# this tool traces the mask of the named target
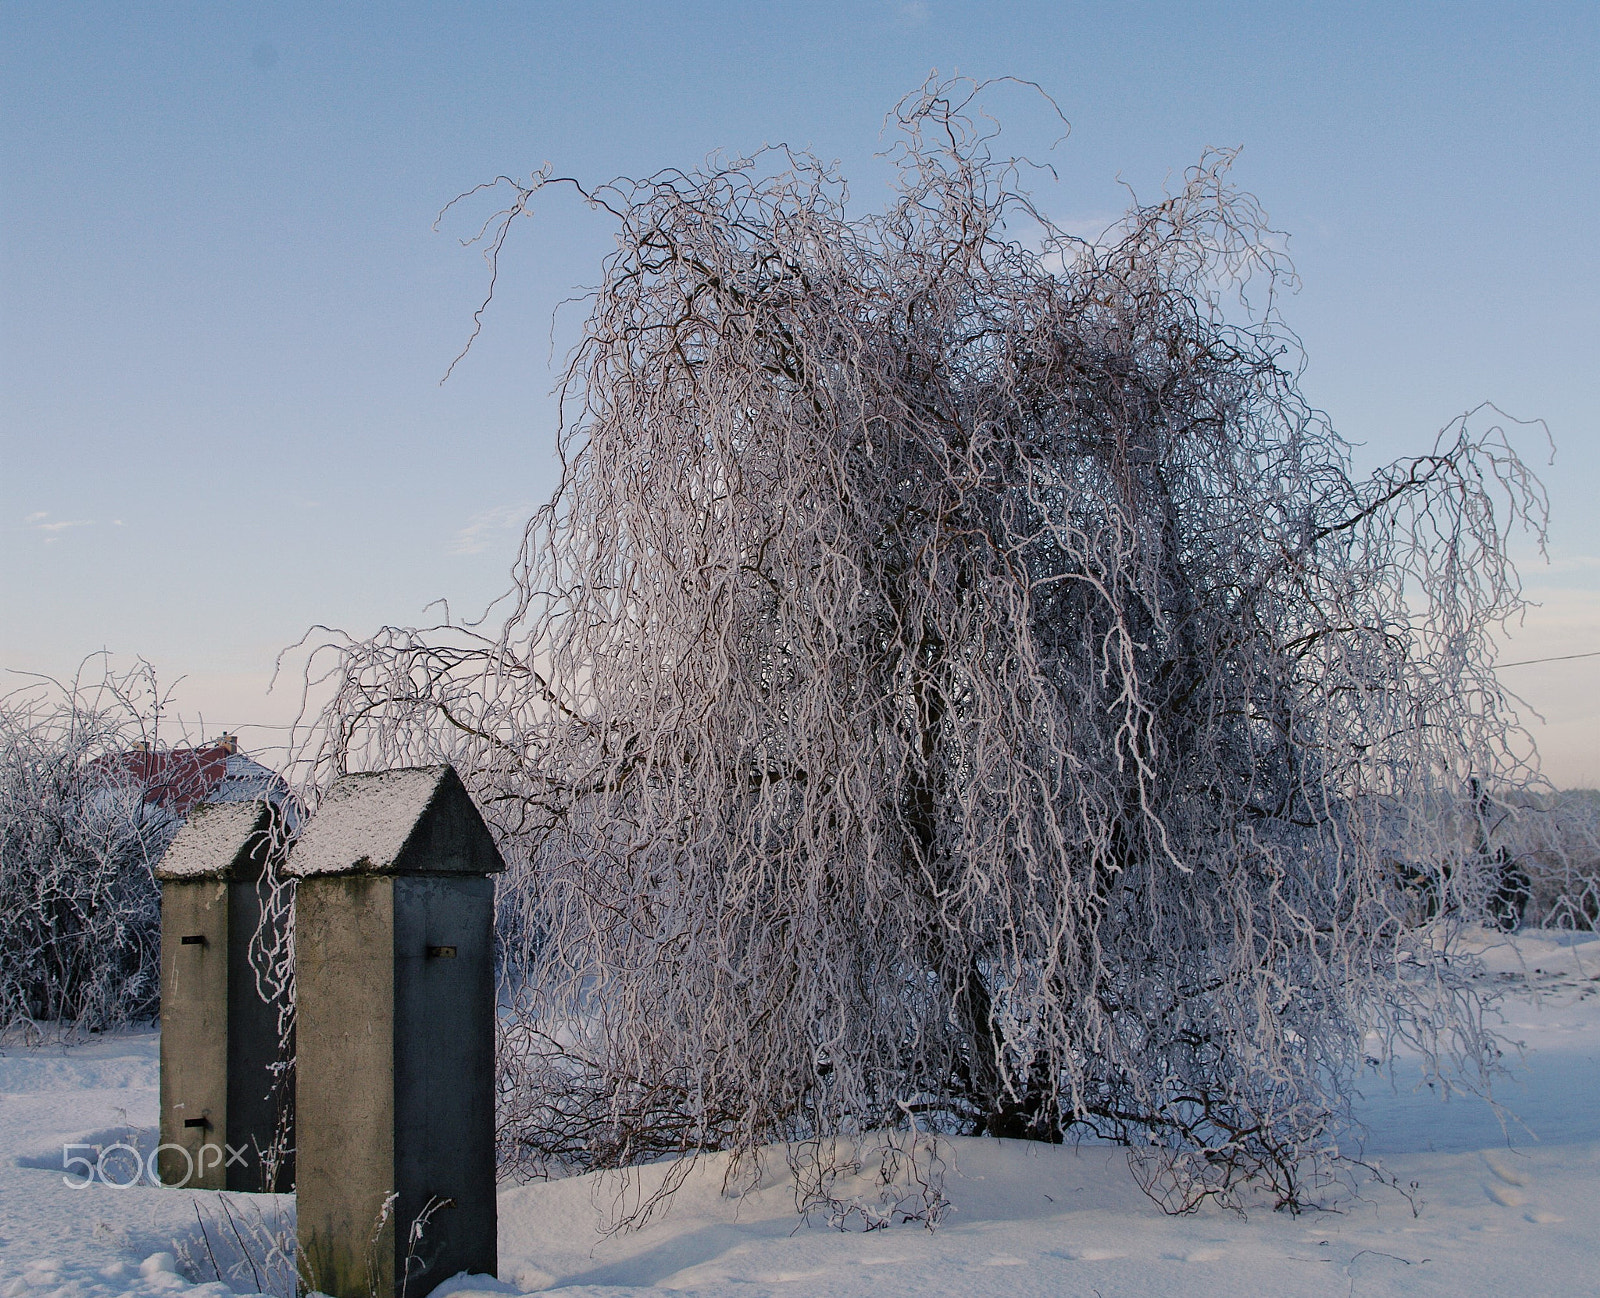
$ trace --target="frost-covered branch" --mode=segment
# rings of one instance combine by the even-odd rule
[[[156,1012],[159,1002],[159,894],[151,869],[180,823],[171,813],[145,799],[148,789],[112,758],[157,742],[156,728],[164,700],[146,663],[122,674],[102,668],[91,680],[88,663],[77,679],[64,683],[41,678],[0,698],[0,941],[0,1031],[58,1025],[98,1030]]]
[[[787,150],[603,188],[618,236],[563,389],[562,482],[528,528],[505,621],[489,630],[448,626],[333,643],[321,769],[448,757],[470,782],[514,862],[501,893],[502,934],[518,1017],[504,1044],[505,1149],[514,1169],[533,1171],[903,1126],[1052,1138],[1083,1129],[1129,1143],[1151,1193],[1180,1208],[1256,1176],[1292,1204],[1339,1155],[1348,1086],[1373,1026],[1475,1076],[1493,1057],[1474,994],[1446,952],[1453,927],[1482,911],[1494,882],[1445,824],[1478,781],[1505,790],[1531,778],[1492,665],[1492,628],[1522,607],[1507,531],[1543,525],[1544,499],[1496,412],[1483,408],[1449,425],[1429,454],[1358,480],[1345,445],[1298,391],[1298,346],[1276,313],[1289,268],[1255,201],[1231,186],[1227,155],[1209,154],[1176,191],[1092,244],[1054,230],[1030,204],[953,87],[932,86],[900,106],[899,196],[884,214],[855,217],[832,169]]]

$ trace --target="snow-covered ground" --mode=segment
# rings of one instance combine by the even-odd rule
[[[1163,1216],[1134,1188],[1121,1152],[1104,1146],[1052,1147],[984,1139],[947,1142],[946,1193],[953,1206],[937,1232],[912,1224],[853,1234],[796,1218],[792,1191],[776,1171],[740,1193],[724,1193],[722,1160],[702,1160],[663,1215],[635,1233],[605,1235],[600,1229],[618,1186],[594,1178],[503,1189],[500,1198],[500,1278],[461,1277],[436,1291],[441,1297],[535,1291],[588,1296],[673,1292],[710,1295],[1103,1295],[1600,1294],[1600,944],[1590,935],[1526,934],[1487,953],[1489,976],[1509,987],[1503,1032],[1524,1050],[1498,1097],[1521,1119],[1507,1131],[1486,1103],[1373,1084],[1359,1111],[1371,1134],[1365,1148],[1405,1192],[1372,1184],[1325,1211],[1292,1216],[1263,1209],[1240,1215],[1210,1208],[1180,1219]],[[69,1188],[60,1169],[64,1143],[152,1145],[157,1111],[158,1035],[131,1031],[67,1047],[9,1048],[0,1057],[0,1298],[97,1298],[117,1294],[219,1298],[230,1291],[214,1277],[240,1258],[232,1234],[252,1239],[259,1269],[265,1236],[292,1227],[292,1201],[250,1196],[220,1196],[144,1186]],[[114,1180],[129,1176],[130,1153],[117,1150],[106,1163]],[[234,1290],[256,1287],[243,1262]]]

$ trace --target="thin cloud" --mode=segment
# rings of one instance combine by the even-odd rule
[[[1044,269],[1055,275],[1064,275],[1071,272],[1079,259],[1086,251],[1101,251],[1115,244],[1120,214],[1104,213],[1100,214],[1081,214],[1054,221],[1057,231],[1071,239],[1081,240],[1084,246],[1070,245],[1048,249],[1045,229],[1029,219],[1019,219],[1014,236],[1024,248],[1040,256]]]
[[[73,528],[95,526],[95,520],[57,520],[49,521],[49,511],[37,511],[27,516],[25,523],[32,530],[43,534],[46,544],[58,540],[61,534]]]
[[[1600,556],[1582,555],[1569,555],[1551,559],[1547,564],[1542,565],[1545,573],[1556,574],[1587,571],[1600,569]],[[1524,567],[1535,575],[1539,575],[1535,570],[1535,561],[1530,561]]]
[[[533,511],[528,506],[500,506],[475,514],[467,525],[458,531],[450,548],[451,553],[461,555],[479,554],[497,546],[510,534],[521,535]]]

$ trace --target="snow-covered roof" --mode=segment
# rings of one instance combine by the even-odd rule
[[[288,798],[288,786],[279,774],[242,753],[235,752],[226,757],[223,775],[204,796],[207,802],[241,802],[262,799],[277,803]]]
[[[197,804],[155,868],[156,878],[164,880],[187,880],[230,876],[241,859],[266,849],[270,807],[264,800]],[[258,872],[260,863],[258,859],[250,873]]]
[[[455,771],[448,764],[342,776],[333,786],[302,834],[288,861],[287,872],[296,876],[360,873],[495,873],[505,868],[491,837]]]

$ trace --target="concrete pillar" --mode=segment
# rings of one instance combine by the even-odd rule
[[[335,1298],[419,1298],[460,1270],[495,1275],[497,1264],[494,1133],[493,879],[504,865],[482,819],[452,767],[438,766],[344,776],[331,789],[292,854],[287,869],[296,878],[297,1026],[297,1215],[302,1275],[306,1283]]]
[[[273,810],[265,801],[197,805],[155,869],[162,891],[160,1098],[159,1174],[166,1185],[241,1191],[287,1191],[293,1182],[292,1092],[287,1075],[279,1067],[279,1004],[262,999],[247,951],[262,916],[258,883],[274,845]]]

